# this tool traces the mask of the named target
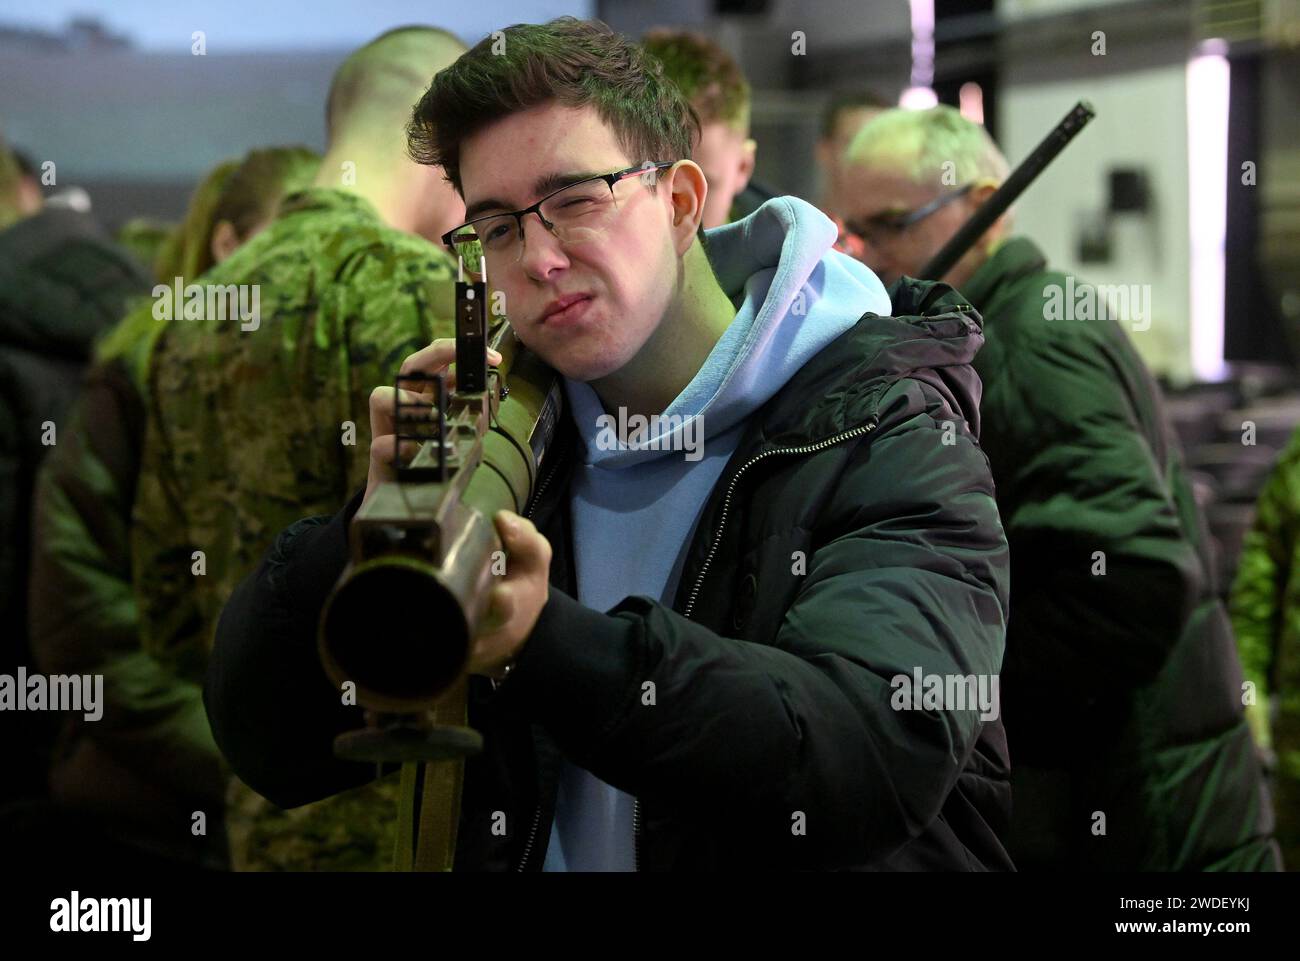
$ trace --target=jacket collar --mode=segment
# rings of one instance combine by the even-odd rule
[[[876,416],[879,400],[887,388],[901,378],[926,370],[933,372],[934,382],[949,395],[950,404],[978,431],[979,384],[969,365],[983,342],[980,316],[961,295],[945,284],[903,278],[890,288],[893,316],[885,317],[870,313],[806,364],[769,403],[752,418],[753,425],[761,425],[761,442],[764,446],[783,447],[813,443],[835,436]]]
[[[71,286],[57,271],[67,265],[69,246],[84,242],[99,248],[102,258],[114,257],[122,265],[124,278],[135,277],[132,293],[145,293],[149,282],[124,252],[112,245],[95,219],[88,213],[47,204],[40,212],[24,218],[0,232],[0,343],[52,355],[65,355],[81,360],[89,355],[95,337],[102,332],[102,323],[70,311],[50,311],[50,304],[66,302]],[[83,293],[78,299],[83,302],[94,299]]]
[[[285,196],[279,207],[278,218],[308,211],[346,211],[354,215],[381,223],[380,216],[374,205],[358,194],[338,188],[328,187],[310,187]]]
[[[997,247],[990,258],[983,264],[963,287],[963,291],[977,310],[984,310],[1000,291],[1025,275],[1042,271],[1047,266],[1044,254],[1029,238],[1015,237],[1007,240]]]
[[[21,219],[0,233],[0,255],[8,261],[26,263],[39,258],[58,246],[76,239],[93,239],[104,243],[107,239],[98,223],[90,214],[68,208],[47,204],[39,212]]]

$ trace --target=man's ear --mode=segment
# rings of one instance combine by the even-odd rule
[[[832,143],[828,140],[818,140],[814,146],[814,157],[815,161],[822,171],[824,177],[829,177],[830,170],[834,157]]]
[[[738,194],[744,191],[748,185],[754,171],[756,162],[756,140],[747,137],[743,144],[736,186],[736,193]]]
[[[232,223],[222,219],[213,228],[210,245],[210,250],[214,263],[220,263],[229,257],[240,245],[241,241]]]
[[[682,256],[696,239],[697,231],[703,217],[704,204],[708,189],[707,181],[701,168],[691,160],[682,160],[673,167],[666,185],[669,189],[672,206],[672,226],[677,255]]]
[[[35,177],[23,177],[18,182],[17,194],[18,200],[18,209],[23,216],[30,216],[40,211],[44,202],[43,193]]]
[[[1010,228],[1010,216],[1005,212],[989,228],[976,244],[987,253],[991,253],[992,249],[1004,236]],[[976,182],[967,197],[968,207],[972,214],[986,202],[998,188],[999,184],[996,180],[983,179]]]
[[[996,181],[989,179],[984,179],[976,182],[969,194],[970,204],[973,208],[977,208],[983,205],[996,190],[999,184]]]

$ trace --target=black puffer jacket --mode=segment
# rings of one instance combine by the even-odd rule
[[[644,870],[762,867],[980,870],[1012,867],[1000,841],[1009,812],[1008,761],[1000,720],[981,721],[978,710],[894,710],[890,680],[899,674],[996,675],[1004,645],[1008,558],[986,460],[977,445],[979,384],[969,364],[981,341],[977,315],[945,286],[906,282],[894,292],[894,319],[868,314],[803,368],[747,424],[742,440],[705,504],[672,608],[642,596],[629,597],[605,614],[575,602],[567,491],[575,428],[567,419],[546,459],[530,514],[553,546],[550,598],[510,677],[496,691],[485,678],[471,678],[470,722],[485,734],[485,752],[467,763],[456,869],[541,869],[562,755],[639,800],[638,867]],[[362,725],[359,709],[344,706],[317,661],[314,630],[323,601],[346,562],[346,527],[361,493],[336,517],[303,520],[283,533],[258,569],[240,585],[222,615],[204,694],[217,743],[241,778],[281,806],[300,805],[373,777],[374,768],[337,761],[330,750],[335,734]],[[656,684],[656,707],[640,707],[645,681]],[[493,832],[493,812],[506,812],[506,837]],[[804,812],[806,835],[791,831],[795,812]],[[807,556],[806,574],[792,572],[798,551]]]
[[[0,533],[0,625],[0,673],[12,673],[20,663],[35,671],[27,644],[27,587],[31,498],[37,468],[49,448],[47,441],[58,442],[65,415],[77,393],[95,338],[123,316],[127,299],[148,292],[148,281],[127,254],[110,243],[90,216],[65,208],[48,207],[0,232]],[[5,795],[44,790],[44,754],[54,718],[20,714],[6,728],[0,754],[22,768],[5,781]]]

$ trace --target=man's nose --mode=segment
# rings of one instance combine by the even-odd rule
[[[563,251],[561,241],[544,224],[539,215],[531,214],[523,218],[521,226],[521,264],[528,277],[544,281],[554,269],[568,266],[568,261]]]

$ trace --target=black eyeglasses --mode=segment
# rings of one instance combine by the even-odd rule
[[[477,269],[480,253],[492,264],[507,265],[521,260],[524,244],[523,219],[530,214],[536,214],[546,229],[567,245],[601,240],[618,209],[614,193],[615,184],[634,175],[657,177],[659,171],[673,166],[677,161],[648,162],[604,175],[593,176],[562,187],[524,209],[476,218],[442,235],[441,239],[450,251]]]
[[[967,194],[974,186],[973,181],[952,192],[941,196],[910,212],[883,214],[859,220],[846,220],[845,225],[850,231],[872,244],[895,237],[903,231]]]

